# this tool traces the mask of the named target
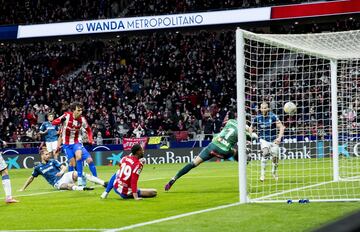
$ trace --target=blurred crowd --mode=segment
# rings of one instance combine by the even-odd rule
[[[49,23],[69,21],[113,18],[125,16],[136,16],[162,14],[182,13],[198,11],[212,11],[216,10],[266,6],[284,4],[291,4],[309,2],[313,2],[317,0],[238,0],[240,1],[232,0],[219,1],[211,0],[174,0],[170,1],[166,0],[136,0],[132,1],[126,0],[86,0],[72,1],[50,0],[30,0],[12,1],[0,0],[0,25]]]
[[[111,39],[99,39],[71,42],[50,42],[43,40],[39,42],[8,42],[0,44],[0,131],[0,138],[13,143],[40,141],[38,131],[39,127],[46,119],[47,113],[52,112],[59,116],[68,109],[72,101],[80,101],[84,103],[84,114],[93,129],[95,140],[98,144],[106,143],[107,139],[114,138],[119,141],[124,137],[135,137],[165,135],[174,136],[179,140],[193,138],[199,135],[211,138],[211,134],[219,132],[226,114],[236,106],[235,31],[217,29],[188,32],[163,32],[149,33],[143,36],[123,36]],[[321,118],[322,125],[329,125],[329,115],[321,114],[327,109],[318,107],[321,100],[326,107],[329,103],[328,89],[320,89],[317,81],[311,81],[312,75],[307,83],[296,83],[304,87],[290,86],[286,91],[313,94],[316,100],[309,105],[300,99],[293,99],[304,108],[304,122]],[[359,20],[350,18],[336,23],[303,25],[293,24],[287,27],[276,27],[275,32],[311,32],[359,29]],[[256,96],[263,95],[253,86],[250,106],[253,110],[258,108]],[[319,133],[311,130],[313,124],[302,125],[304,133]],[[289,117],[284,119],[287,126],[295,125],[297,119]],[[285,86],[271,86],[274,91]],[[295,74],[284,78],[297,78]],[[275,102],[280,99],[266,99]],[[82,1],[87,4],[92,1]],[[311,70],[301,70],[306,73]],[[289,82],[283,81],[281,85]]]
[[[84,114],[91,125],[95,136],[104,139],[136,136],[169,135],[173,131],[185,131],[193,135],[201,133],[210,134],[219,131],[226,113],[235,105],[235,52],[234,33],[230,31],[216,32],[202,31],[188,34],[176,32],[156,33],[141,37],[124,37],[113,40],[101,40],[72,43],[53,43],[17,44],[11,43],[2,45],[0,54],[0,86],[2,90],[0,97],[0,121],[2,137],[11,142],[19,140],[38,140],[36,131],[45,119],[48,112],[55,112],[58,116],[68,109],[70,102],[81,101],[85,106]]]

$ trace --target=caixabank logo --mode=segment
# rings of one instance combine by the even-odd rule
[[[6,149],[8,150],[4,150],[2,153],[4,159],[7,164],[7,168],[10,169],[20,169],[20,165],[18,163],[19,156],[19,152],[15,150],[11,149]],[[9,156],[10,155],[12,156]]]

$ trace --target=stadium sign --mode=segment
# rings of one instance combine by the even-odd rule
[[[28,25],[19,25],[17,37],[19,39],[24,38],[43,37],[56,36],[90,34],[98,33],[119,32],[144,30],[155,29],[179,28],[195,26],[202,26],[237,23],[261,21],[265,21],[270,19],[271,7],[262,7],[264,8],[245,9],[221,11],[179,14],[156,16],[151,16],[124,18],[109,19],[85,21],[80,21],[59,23]]]
[[[332,153],[331,141],[312,141],[310,142],[284,143],[280,147],[280,153],[279,158],[283,160],[288,159],[314,159],[318,158],[331,157]],[[163,149],[146,149],[144,157],[147,164],[179,163],[188,163],[196,157],[200,152],[202,148],[199,147],[195,148],[185,148]],[[40,158],[38,154],[19,154],[13,151],[4,151],[3,156],[8,165],[9,169],[29,168],[33,168],[35,162],[39,162]],[[116,150],[98,150],[90,152],[91,153],[96,165],[118,166],[119,163],[122,157],[130,153],[130,151]],[[348,158],[360,156],[360,143],[356,142],[349,142],[338,145],[339,155]],[[260,160],[261,156],[260,144],[256,144],[252,146],[248,156],[253,160]],[[59,161],[63,163],[67,163],[67,158],[62,154]],[[211,160],[216,162],[216,159]]]

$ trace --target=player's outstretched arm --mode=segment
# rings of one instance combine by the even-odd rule
[[[52,125],[59,125],[65,121],[66,119],[66,113],[64,114],[58,118],[57,118],[52,121]]]
[[[25,191],[26,188],[31,184],[35,177],[34,176],[30,176],[27,180],[24,185],[19,191]]]

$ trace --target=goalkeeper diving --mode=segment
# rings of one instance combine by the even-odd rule
[[[237,122],[235,118],[235,114],[233,112],[229,112],[225,118],[224,123],[226,123],[224,127],[219,134],[215,135],[211,142],[207,147],[203,148],[199,155],[195,157],[193,161],[187,164],[172,178],[170,180],[165,186],[165,191],[169,191],[173,184],[181,177],[186,174],[192,169],[198,166],[205,161],[209,160],[214,157],[222,159],[228,159],[232,157],[236,160],[238,160],[237,144],[238,138]],[[250,127],[246,126],[246,136],[248,140],[252,138],[257,138],[256,134],[249,133]]]

